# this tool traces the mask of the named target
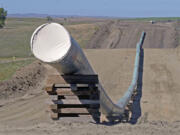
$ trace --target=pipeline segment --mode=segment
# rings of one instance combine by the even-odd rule
[[[31,50],[35,57],[42,61],[51,65],[57,69],[60,73],[65,74],[95,74],[95,73],[88,61],[82,50],[78,44],[71,36],[67,30],[61,25],[56,23],[48,23],[42,25],[36,29],[31,38]],[[105,91],[101,84],[99,82],[101,114],[102,113],[107,116],[119,116],[123,114],[125,109],[125,107],[129,101],[134,90],[137,84],[139,63],[140,51],[145,35],[144,31],[141,36],[141,38],[138,44],[137,45],[137,49],[135,63],[133,78],[132,82],[129,88],[122,98],[119,100],[117,104],[114,104]]]
[[[145,38],[145,32],[142,32],[140,40],[137,44],[136,47],[136,54],[134,68],[133,76],[132,81],[128,89],[125,93],[122,98],[120,98],[118,102],[116,103],[118,104],[114,104],[108,96],[104,90],[101,91],[101,101],[100,99],[101,107],[101,112],[107,116],[119,116],[123,114],[126,106],[130,100],[133,93],[136,87],[137,87],[138,75],[140,55],[141,48],[143,44],[143,42]],[[99,86],[102,87],[101,85]],[[104,88],[100,88],[102,89]]]
[[[132,95],[134,90],[135,90],[137,86],[138,76],[139,72],[138,74],[139,66],[140,55],[141,47],[142,47],[145,36],[145,32],[142,32],[140,40],[137,44],[136,49],[136,54],[134,68],[133,76],[132,81],[128,89],[122,98],[118,101],[117,105],[120,107],[124,109],[126,105],[127,105]]]

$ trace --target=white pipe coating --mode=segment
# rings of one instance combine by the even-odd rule
[[[55,23],[48,23],[42,25],[36,29],[32,36],[31,41],[31,49],[35,57],[44,62],[48,63],[56,68],[60,73],[67,74],[74,74],[72,73],[81,74],[95,74],[81,49],[75,40],[71,37],[69,33],[62,25]]]
[[[31,48],[32,52],[36,58],[55,67],[60,73],[67,74],[95,74],[95,73],[89,63],[84,54],[82,50],[77,43],[70,35],[68,31],[61,25],[56,23],[48,23],[40,26],[36,29],[32,36],[31,41]],[[109,116],[119,116],[124,113],[124,109],[126,104],[114,104],[110,98],[107,95],[101,84],[99,83],[100,94],[100,98],[101,112],[106,115]],[[125,98],[125,103],[127,103],[127,101]]]

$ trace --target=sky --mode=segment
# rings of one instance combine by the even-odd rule
[[[0,0],[0,7],[4,7],[8,12],[10,14],[14,14],[21,13],[19,14],[34,13],[40,14],[59,15],[68,15],[89,16],[96,16],[117,17],[180,17],[180,0]]]

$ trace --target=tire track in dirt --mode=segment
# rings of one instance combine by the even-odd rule
[[[136,43],[137,43],[141,33],[144,31],[146,32],[146,37],[144,45],[143,44],[144,48],[175,48],[177,45],[177,34],[176,29],[174,25],[174,22],[170,23],[158,23],[152,24],[149,22],[145,22],[119,21],[110,21],[102,24],[96,32],[95,32],[90,41],[87,45],[86,48],[96,48],[100,49],[104,48],[108,48],[112,49],[117,48],[136,48]]]
[[[80,122],[73,122],[69,119],[68,121],[52,121],[49,116],[49,111],[48,113],[46,101],[49,96],[42,91],[43,83],[42,83],[41,87],[35,89],[26,95],[18,99],[11,102],[10,101],[0,108],[0,133],[19,134],[29,133],[30,134],[49,134],[47,133],[58,134],[60,132],[63,134],[69,134],[73,132],[75,135],[84,134],[89,134],[89,128],[96,129],[91,131],[91,134],[102,133],[107,134],[119,134],[121,132],[126,134],[128,131],[133,130],[132,133],[137,134],[145,133],[148,134],[152,134],[151,131],[158,134],[169,134],[169,132],[177,134],[180,128],[180,123],[178,123],[180,110],[179,107],[180,102],[179,95],[180,84],[179,83],[180,77],[178,73],[180,73],[180,62],[177,58],[177,55],[173,49],[144,49],[144,58],[143,81],[141,107],[142,114],[138,121],[137,128],[128,124],[121,124],[107,128],[107,126],[95,125],[86,121]],[[112,99],[115,102],[121,97],[129,86],[132,75],[133,63],[136,50],[134,49],[115,49],[111,50],[105,49],[99,50],[85,50],[85,53],[94,69],[99,75],[99,77],[108,94]],[[8,131],[3,128],[9,126]],[[54,70],[50,70],[51,74]],[[49,74],[46,71],[45,74]],[[166,132],[162,132],[166,130]]]

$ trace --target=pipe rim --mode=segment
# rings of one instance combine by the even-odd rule
[[[34,56],[38,59],[44,62],[49,63],[55,63],[61,61],[68,53],[70,49],[72,44],[71,41],[71,37],[69,33],[66,29],[66,28],[61,25],[57,23],[45,23],[47,24],[40,25],[33,33],[31,37],[30,44],[31,50]],[[50,50],[47,49],[46,52],[46,57],[41,56],[40,54],[35,51],[37,49],[33,49],[39,44],[34,43],[37,41],[38,35],[41,31],[42,33],[44,29],[48,27],[49,26],[53,26],[58,27],[56,28],[62,31],[60,32],[63,32],[66,38],[64,46],[64,48],[63,49],[63,45],[58,44],[53,46],[55,47],[54,52],[55,53],[50,53],[54,55],[52,57],[49,52],[51,49],[51,47],[49,47],[54,45],[48,45]],[[53,35],[48,35],[51,36],[43,40],[49,41],[47,40],[51,40],[52,36]],[[64,37],[63,37],[58,37],[61,38],[63,41]],[[42,45],[40,45],[42,48],[43,49]]]

